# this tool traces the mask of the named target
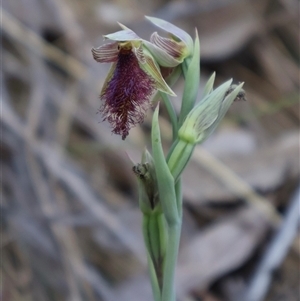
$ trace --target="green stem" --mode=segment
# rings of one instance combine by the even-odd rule
[[[168,166],[174,178],[174,174],[173,172],[177,163],[182,155],[187,144],[183,141],[181,140],[177,140],[177,142],[168,158],[168,162],[167,160]]]
[[[162,291],[162,301],[176,301],[175,280],[175,273],[179,247],[181,231],[182,217],[182,196],[181,181],[180,177],[175,185],[176,197],[176,201],[178,210],[178,214],[179,218],[177,223],[168,226],[168,241],[164,266],[163,290]]]
[[[166,158],[167,163],[168,162],[170,158],[170,157],[172,154],[174,150],[177,145],[179,140],[178,141],[178,136],[177,139],[174,141],[173,142],[169,150],[168,151]]]
[[[188,67],[191,60],[190,58],[186,58],[183,62],[182,65],[181,65],[184,78],[186,78]]]
[[[182,200],[182,184],[181,177],[179,177],[175,185],[176,200],[178,211],[178,215],[181,220],[182,218]]]
[[[164,269],[163,286],[162,297],[162,301],[176,301],[175,288],[175,269],[177,261],[181,229],[181,219],[178,223],[169,225],[168,232],[168,243],[167,247],[166,254]]]
[[[175,183],[177,182],[178,178],[189,161],[195,146],[180,139],[179,139],[168,159],[168,166],[173,177],[174,177]]]

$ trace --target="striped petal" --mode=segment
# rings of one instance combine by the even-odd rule
[[[153,17],[146,16],[147,19],[156,26],[171,34],[172,35],[178,39],[173,39],[175,40],[179,39],[179,40],[183,41],[190,52],[190,54],[192,54],[193,46],[193,41],[190,35],[183,30],[174,25],[173,24],[161,19]]]
[[[116,62],[118,58],[118,52],[119,54],[118,46],[118,42],[113,42],[115,43],[109,43],[101,46],[97,48],[92,48],[91,52],[92,50],[93,57],[97,62],[104,63]]]
[[[151,35],[150,40],[153,44],[162,49],[166,52],[171,56],[178,60],[180,62],[182,62],[184,58],[188,56],[189,54],[188,50],[184,42],[180,41],[181,42],[178,42],[172,39],[162,37],[157,34],[157,32],[155,32]]]

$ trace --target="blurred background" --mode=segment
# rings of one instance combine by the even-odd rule
[[[208,77],[216,70],[216,86],[230,78],[236,83],[244,81],[248,101],[240,101],[233,104],[221,125],[205,143],[197,148],[183,176],[184,217],[177,277],[178,301],[260,301],[299,300],[299,43],[299,2],[295,0],[219,0],[209,1],[177,0],[129,1],[63,0],[11,0],[2,2],[1,145],[1,246],[2,301],[152,301],[141,228],[141,215],[138,208],[137,185],[127,153],[137,162],[145,145],[150,149],[149,140],[152,111],[150,110],[144,123],[130,131],[128,138],[123,142],[120,136],[112,135],[109,127],[96,112],[100,106],[99,94],[110,64],[98,64],[92,59],[91,48],[103,44],[103,35],[119,30],[118,21],[133,29],[140,36],[148,40],[155,28],[143,18],[145,14],[166,19],[194,35],[194,27],[198,28],[201,45],[201,82],[199,86],[199,96]],[[171,127],[163,106],[159,120],[166,150],[171,141]],[[174,89],[178,97],[173,99],[175,107],[179,109],[183,83],[181,79]]]

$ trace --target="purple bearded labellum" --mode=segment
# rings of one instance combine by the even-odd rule
[[[138,61],[135,55],[130,49],[128,50],[120,47],[116,62],[113,67],[114,68],[114,72],[102,91],[100,97],[103,102],[100,108],[100,111],[104,117],[111,125],[113,129],[112,133],[122,135],[123,141],[129,133],[129,129],[139,123],[143,122],[145,114],[150,105],[150,98],[155,90],[155,83],[154,79],[147,75],[147,73],[140,68]]]
[[[105,36],[106,38],[116,41],[92,50],[93,57],[98,62],[109,62],[113,63],[105,81],[100,96],[102,104],[99,110],[103,116],[103,120],[107,120],[111,125],[113,133],[121,135],[123,140],[128,136],[129,130],[137,124],[142,123],[147,110],[151,105],[150,100],[154,93],[159,90],[171,95],[175,95],[165,82],[161,74],[158,66],[150,52],[144,47],[143,42],[135,33],[126,27],[122,26],[124,30]]]

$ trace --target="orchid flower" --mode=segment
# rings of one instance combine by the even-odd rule
[[[123,30],[103,36],[115,42],[105,44],[97,48],[92,49],[93,56],[96,61],[102,63],[113,63],[105,80],[100,96],[102,103],[100,111],[103,115],[103,119],[108,121],[111,125],[113,129],[113,133],[122,135],[123,141],[129,133],[130,128],[139,123],[143,122],[146,111],[151,106],[150,99],[158,90],[175,97],[175,94],[167,84],[162,76],[157,59],[162,65],[173,67],[179,64],[180,62],[167,53],[155,46],[151,47],[148,42],[144,41],[131,30],[120,23]]]

